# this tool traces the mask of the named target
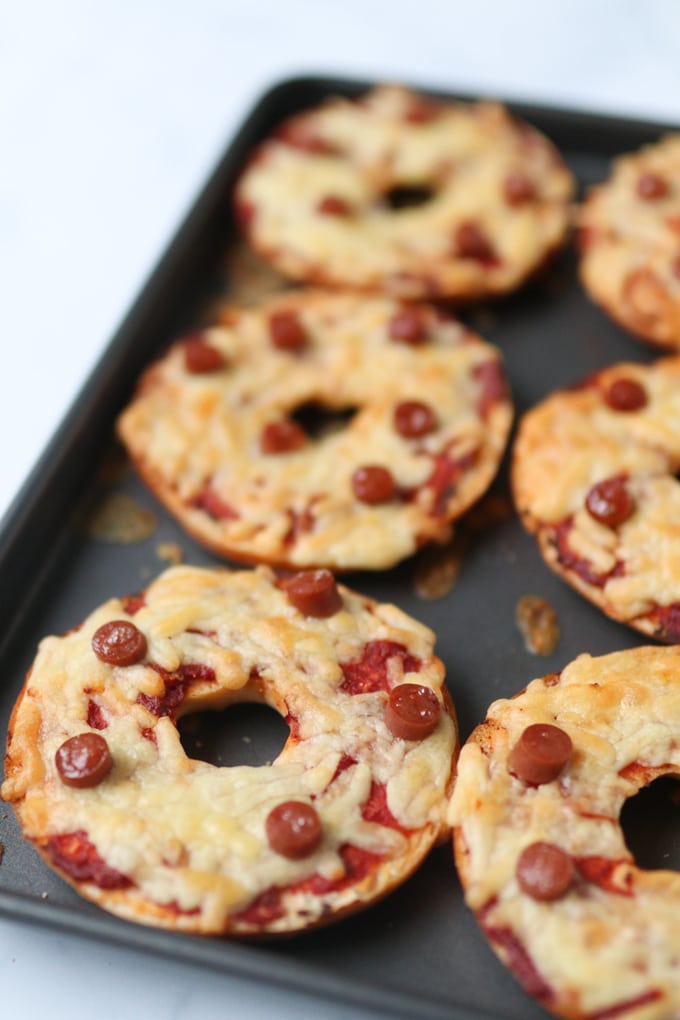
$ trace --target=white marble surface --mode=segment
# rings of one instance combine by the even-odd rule
[[[60,0],[0,0],[0,433],[3,437],[0,506],[2,515],[147,276],[209,170],[255,99],[273,82],[305,72],[399,79],[473,92],[680,122],[680,4],[675,0],[514,0],[388,2],[296,0],[274,5],[270,0]],[[142,1016],[220,1018],[360,1017],[361,1012],[163,960],[0,919],[0,975],[3,1013],[106,1020]]]

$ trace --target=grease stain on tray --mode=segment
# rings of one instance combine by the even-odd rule
[[[100,541],[125,544],[139,542],[149,537],[156,530],[158,522],[155,514],[124,493],[114,493],[105,497],[97,504],[85,523],[85,528],[89,536]]]
[[[516,622],[524,641],[526,650],[534,655],[549,656],[556,648],[560,638],[560,628],[557,614],[552,606],[544,599],[538,596],[528,594],[521,597],[517,603],[515,613]]]
[[[513,509],[509,498],[506,494],[489,493],[458,522],[448,541],[427,545],[416,557],[412,581],[415,594],[423,600],[433,600],[442,598],[451,592],[457,581],[465,555],[474,538],[512,517]]]
[[[413,585],[416,595],[424,600],[432,600],[442,598],[453,589],[461,568],[465,545],[465,536],[456,531],[446,544],[434,543],[426,547],[417,557],[413,577]]]

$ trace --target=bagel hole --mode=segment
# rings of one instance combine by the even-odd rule
[[[395,185],[383,194],[382,199],[384,203],[390,210],[397,211],[422,206],[433,200],[437,192],[435,187],[426,183],[421,184]]]
[[[218,712],[208,711],[194,713],[178,719],[178,729],[182,746],[188,757],[220,767],[243,766],[261,766],[270,764],[281,752],[290,734],[288,725],[279,713],[265,704],[239,703]]]
[[[626,843],[634,857],[637,866],[644,870],[670,869],[680,871],[680,782],[675,777],[663,776],[654,780],[625,802],[620,817],[620,822]]]
[[[316,402],[308,402],[298,407],[290,416],[305,432],[308,437],[313,440],[318,440],[345,429],[357,413],[358,407],[332,408]]]

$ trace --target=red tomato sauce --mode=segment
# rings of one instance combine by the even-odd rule
[[[420,671],[423,661],[410,654],[405,646],[396,642],[384,640],[370,641],[365,645],[361,659],[341,664],[344,679],[340,689],[350,694],[360,694],[389,690],[387,664],[390,658],[398,657],[402,661],[404,673]]]

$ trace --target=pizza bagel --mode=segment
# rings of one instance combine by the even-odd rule
[[[620,363],[598,371],[573,389],[556,391],[524,415],[520,422],[512,456],[512,482],[516,507],[527,530],[535,535],[545,562],[569,583],[611,617],[663,642],[680,642],[680,547],[677,530],[680,513],[680,484],[675,476],[680,466],[680,357],[674,356],[649,365]]]
[[[445,298],[464,301],[505,293],[518,287],[564,243],[571,223],[572,175],[549,139],[493,102],[472,103],[437,100],[396,85],[383,85],[356,99],[334,97],[283,122],[254,152],[235,189],[235,215],[250,245],[287,277],[309,283],[385,292],[408,299]]]
[[[148,369],[118,423],[118,432],[142,478],[188,532],[216,553],[238,561],[299,568],[324,567],[336,571],[389,568],[431,540],[446,540],[452,522],[483,494],[496,473],[509,433],[512,411],[500,353],[449,316],[428,305],[406,305],[394,299],[300,289],[271,299],[254,308],[229,308],[220,325],[182,339]]]
[[[659,776],[680,777],[680,648],[640,647],[595,658],[582,654],[560,672],[535,680],[513,698],[496,701],[462,748],[449,818],[454,827],[455,858],[465,897],[491,947],[532,997],[554,1014],[574,1020],[669,1020],[680,1015],[680,974],[677,957],[680,940],[680,874],[671,870],[646,870],[638,866],[626,843],[619,816],[626,801]]]
[[[615,159],[610,177],[590,190],[578,217],[581,254],[580,271],[582,282],[593,299],[625,329],[659,348],[680,350],[680,133],[668,135],[636,152],[623,155]]]
[[[109,599],[72,632],[43,639],[11,717],[2,798],[11,803],[24,833],[48,865],[85,897],[124,919],[184,932],[244,936],[278,936],[334,921],[377,900],[403,882],[447,831],[446,805],[454,775],[457,744],[455,713],[444,684],[444,666],[433,653],[433,633],[392,605],[380,604],[338,585],[328,571],[302,572],[280,579],[268,567],[236,571],[179,566],[164,571],[140,596]],[[223,710],[243,700],[265,703],[284,716],[290,731],[286,744],[270,766],[221,766],[187,757],[177,727],[178,718],[203,710]]]

